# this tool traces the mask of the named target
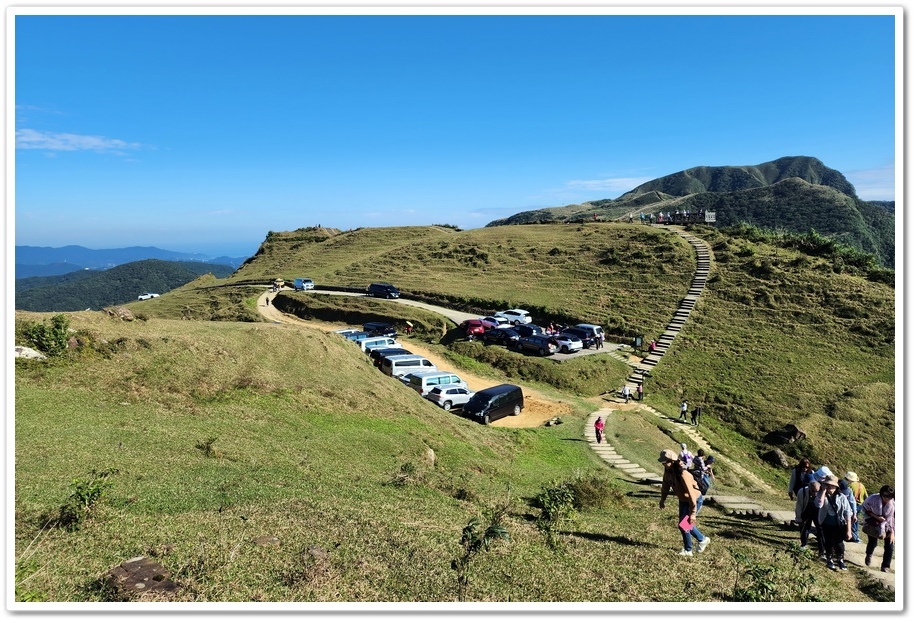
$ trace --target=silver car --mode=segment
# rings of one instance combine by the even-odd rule
[[[425,397],[425,398],[437,404],[447,411],[451,411],[455,407],[462,406],[468,402],[475,392],[456,384],[445,384],[432,387]]]

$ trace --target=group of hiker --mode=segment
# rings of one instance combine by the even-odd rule
[[[795,521],[799,528],[801,547],[807,549],[810,536],[814,534],[820,560],[824,561],[831,570],[847,570],[845,559],[845,542],[860,543],[860,532],[867,536],[865,565],[870,566],[879,541],[883,542],[882,572],[889,572],[894,551],[895,535],[895,489],[889,485],[882,486],[878,493],[869,495],[865,486],[854,471],[847,471],[841,480],[826,465],[814,470],[809,458],[802,458],[789,474],[788,497],[796,502]]]

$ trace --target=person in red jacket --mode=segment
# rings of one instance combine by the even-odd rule
[[[603,439],[605,424],[600,415],[596,420],[594,425],[595,429],[595,434],[597,443],[601,443]]]

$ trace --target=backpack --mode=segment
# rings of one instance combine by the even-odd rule
[[[692,469],[688,471],[693,477],[702,495],[706,496],[709,486],[709,482],[706,478],[703,469]]]

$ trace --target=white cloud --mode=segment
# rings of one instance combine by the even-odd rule
[[[604,191],[627,192],[652,179],[648,177],[634,178],[610,178],[595,180],[574,180],[566,183],[566,188],[574,190],[599,191]]]
[[[31,129],[21,129],[16,131],[16,149],[36,149],[52,151],[88,151],[121,153],[125,150],[141,148],[141,143],[131,143],[118,139],[112,139],[100,136],[74,134],[70,133],[44,132]]]
[[[864,200],[877,200],[890,201],[895,199],[895,169],[892,164],[877,168],[852,171],[844,174],[847,179],[855,187],[857,196]]]

